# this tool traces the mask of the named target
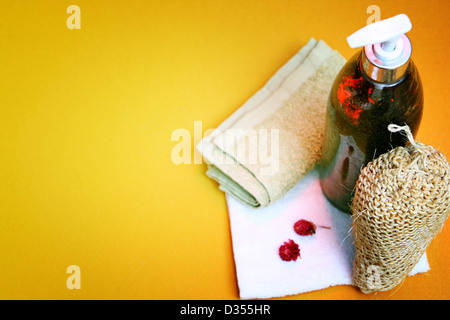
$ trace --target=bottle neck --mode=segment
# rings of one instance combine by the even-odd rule
[[[384,83],[393,83],[402,79],[406,72],[409,66],[409,62],[411,55],[411,44],[407,36],[403,35],[400,39],[402,46],[402,54],[396,59],[388,61],[381,60],[377,55],[375,51],[375,45],[366,46],[362,51],[362,56],[360,60],[361,68],[367,77],[377,82]]]
[[[361,68],[366,76],[374,81],[382,83],[393,83],[398,81],[402,79],[405,74],[407,70],[409,65],[409,61],[403,65],[395,69],[385,69],[378,66],[372,63],[367,57],[363,49],[363,52],[360,60]]]

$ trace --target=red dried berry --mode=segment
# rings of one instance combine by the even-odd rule
[[[305,236],[311,235],[315,234],[316,227],[315,224],[309,221],[303,219],[298,221],[294,224],[294,230],[298,235]]]
[[[280,246],[279,251],[280,258],[284,261],[292,261],[292,260],[296,261],[300,256],[300,250],[298,244],[296,244],[293,240],[289,239],[289,241]]]

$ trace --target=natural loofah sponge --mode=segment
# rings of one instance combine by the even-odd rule
[[[413,268],[425,252],[427,247],[441,229],[449,214],[450,202],[450,166],[445,156],[433,147],[415,141],[408,126],[389,125],[388,129],[392,132],[405,131],[410,142],[408,147],[398,147],[372,161],[362,170],[355,188],[355,194],[352,204],[352,224],[356,251],[353,267],[353,282],[365,293],[390,290],[399,284]]]

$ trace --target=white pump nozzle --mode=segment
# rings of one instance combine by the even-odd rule
[[[356,48],[379,43],[382,43],[382,48],[386,51],[393,51],[400,36],[408,32],[412,29],[412,25],[407,15],[404,14],[400,14],[391,18],[370,24],[354,33],[347,38],[348,43],[351,48]]]
[[[363,65],[366,71],[372,79],[383,82],[387,79],[398,79],[406,67],[412,52],[411,43],[405,33],[409,32],[412,28],[411,22],[407,15],[403,14],[398,14],[400,15],[370,24],[355,32],[347,38],[348,44],[352,48],[364,47],[364,61],[370,63],[370,65]],[[381,70],[395,70],[387,72]]]

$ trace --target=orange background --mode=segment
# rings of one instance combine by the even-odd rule
[[[374,4],[380,6],[382,19],[401,13],[407,13],[414,26],[409,36],[413,44],[413,58],[421,74],[425,92],[425,110],[418,138],[450,156],[448,88],[450,69],[448,40],[450,1],[363,1],[237,0],[99,1],[77,0],[29,1],[16,0],[0,2],[0,63],[0,299],[239,299],[225,197],[214,182],[205,176],[205,166],[197,164],[174,165],[170,151],[179,142],[171,141],[171,132],[182,127],[192,134],[192,150],[199,137],[194,137],[194,121],[202,121],[203,131],[217,126],[253,94],[312,37],[323,40],[349,58],[355,51],[347,46],[346,37],[367,23],[367,6]],[[450,260],[450,228],[447,224],[428,250],[431,272],[406,279],[401,287],[385,293],[365,295],[350,286],[340,286],[285,298],[297,299],[450,299],[450,278],[447,271]],[[81,8],[81,30],[68,30],[66,8],[73,3]],[[81,290],[69,290],[66,286],[68,265],[79,265],[81,272]]]

